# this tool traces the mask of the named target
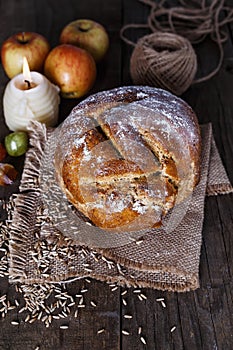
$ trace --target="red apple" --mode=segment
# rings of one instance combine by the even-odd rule
[[[45,59],[50,50],[50,46],[46,38],[38,33],[32,32],[20,32],[10,37],[2,44],[1,51],[1,55],[2,65],[8,77],[12,78],[16,75],[22,72],[23,59],[24,55],[27,59],[29,64],[30,70],[37,71],[42,71]]]
[[[86,94],[92,87],[95,81],[96,77],[96,65],[94,60],[92,56],[85,50],[72,45],[66,44],[62,44],[52,49],[48,55],[45,61],[44,69],[44,73],[50,81],[59,86],[62,97],[67,98],[77,98],[81,97]]]
[[[87,19],[79,19],[72,22],[65,26],[61,33],[60,38],[60,43],[65,44],[70,44],[86,49],[94,58],[96,62],[101,61],[105,55],[109,47],[109,38],[107,33],[104,27],[100,24],[94,21]]]

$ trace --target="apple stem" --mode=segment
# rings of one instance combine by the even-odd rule
[[[22,32],[21,35],[18,36],[17,39],[19,43],[23,44],[27,44],[28,42],[28,41],[25,37],[25,32]]]

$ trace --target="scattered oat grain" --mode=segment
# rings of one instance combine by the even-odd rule
[[[170,331],[171,333],[175,331],[176,327],[177,326],[173,326]]]
[[[166,305],[164,301],[161,301],[161,305],[165,308],[166,308]]]
[[[140,339],[143,344],[146,345],[146,341],[144,337],[142,336],[141,335]]]
[[[68,329],[70,327],[67,325],[62,325],[61,324],[60,329]]]
[[[121,296],[125,296],[123,295],[127,294],[128,291],[126,290],[122,292],[121,295]]]
[[[97,332],[97,334],[100,334],[104,332],[105,330],[103,327],[101,330],[100,328]]]
[[[159,302],[164,301],[164,298],[158,298],[155,300]]]

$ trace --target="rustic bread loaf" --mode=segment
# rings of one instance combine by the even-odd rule
[[[59,139],[55,156],[55,166],[59,184],[67,196],[68,200],[95,225],[106,230],[123,231],[137,230],[159,226],[163,217],[169,210],[189,196],[199,181],[200,169],[200,152],[201,148],[200,133],[197,119],[192,109],[181,99],[163,90],[154,88],[133,86],[118,88],[98,93],[91,96],[76,106],[61,127]]]

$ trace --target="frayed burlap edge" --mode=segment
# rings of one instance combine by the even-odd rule
[[[233,186],[231,184],[227,183],[223,184],[221,184],[211,185],[207,186],[207,190],[206,192],[207,196],[214,196],[222,194],[223,195],[233,193]]]

